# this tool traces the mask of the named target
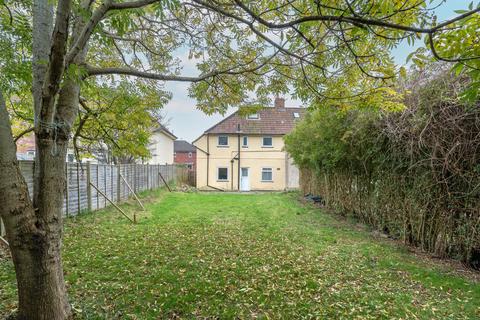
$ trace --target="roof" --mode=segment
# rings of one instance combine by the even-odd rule
[[[196,152],[196,148],[191,144],[184,140],[177,140],[175,141],[174,142],[174,152]]]
[[[161,124],[158,125],[160,126],[153,131],[156,132],[161,132],[168,136],[173,140],[175,140],[178,138],[170,131],[169,131],[167,127]]]
[[[240,132],[244,134],[256,134],[263,135],[267,134],[274,135],[285,135],[292,131],[297,121],[303,118],[306,112],[306,108],[295,107],[297,108],[287,107],[267,107],[257,112],[259,119],[249,119],[245,116],[238,113],[238,111],[216,124],[216,125],[205,131],[205,134],[209,133],[220,134],[234,134],[238,133],[238,125],[240,125]],[[297,117],[293,114],[298,114],[298,117]]]

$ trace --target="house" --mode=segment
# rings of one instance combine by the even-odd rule
[[[28,134],[23,136],[16,142],[17,148],[16,155],[18,160],[34,160],[35,158],[36,147],[35,140],[35,136],[32,132],[32,134]]]
[[[174,142],[177,138],[174,134],[167,129],[164,125],[159,125],[153,132],[150,139],[149,148],[152,157],[145,163],[152,164],[174,164]]]
[[[174,163],[177,164],[186,165],[189,171],[194,171],[196,166],[196,147],[184,140],[175,140],[174,143]]]
[[[284,150],[283,136],[289,133],[295,125],[305,114],[305,108],[285,108],[285,99],[276,97],[274,107],[267,107],[254,114],[243,116],[237,111],[214,126],[205,131],[203,135],[193,142],[197,149],[197,168],[196,172],[197,189],[215,189],[240,191],[261,190],[285,190],[299,188],[299,172],[288,155]]]
[[[22,137],[16,142],[17,150],[16,155],[18,160],[27,160],[31,161],[35,160],[36,150],[36,146],[35,135],[32,133],[26,135]],[[72,163],[77,162],[74,150],[71,148],[67,148],[66,162],[70,162]],[[82,162],[101,163],[107,163],[101,160],[103,159],[97,155],[98,156],[86,158],[82,158]]]

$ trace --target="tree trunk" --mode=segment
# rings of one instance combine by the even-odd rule
[[[66,150],[66,145],[58,142],[56,148],[53,140],[40,141],[42,151],[40,156],[45,175],[41,184],[51,186],[40,191],[41,197],[40,205],[36,211],[28,194],[28,188],[22,175],[16,157],[16,148],[12,136],[9,118],[3,98],[0,91],[0,168],[0,213],[5,225],[7,239],[9,243],[17,278],[18,293],[19,301],[17,319],[40,320],[49,320],[66,319],[72,314],[67,298],[63,275],[60,250],[62,233],[61,216],[62,200],[64,181],[59,181],[59,176],[63,180],[64,161],[57,161],[64,158]]]

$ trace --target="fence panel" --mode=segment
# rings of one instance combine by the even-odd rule
[[[93,188],[89,186],[89,182],[93,183],[97,188],[103,192],[114,202],[118,203],[129,198],[132,194],[119,174],[121,173],[125,179],[136,192],[161,188],[165,186],[159,175],[160,172],[167,183],[180,180],[183,174],[183,169],[178,168],[174,165],[155,165],[133,164],[111,165],[106,164],[66,163],[65,175],[66,181],[65,195],[63,207],[64,216],[73,216],[89,210],[90,203],[92,211],[98,210],[104,208],[109,205],[108,201],[97,191]],[[30,195],[33,198],[34,165],[34,161],[19,161],[19,165],[28,187]],[[0,236],[5,236],[5,228],[0,218]],[[87,197],[90,193],[90,199]]]

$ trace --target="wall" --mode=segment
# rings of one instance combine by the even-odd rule
[[[299,189],[300,187],[300,172],[299,168],[295,165],[292,158],[288,157],[287,164],[287,176],[286,180],[287,185],[287,189],[292,190]]]
[[[191,152],[191,157],[187,156],[189,155],[189,152],[176,152],[174,156],[174,163],[177,164],[192,164],[192,169],[190,170],[194,171],[196,167],[196,152]]]
[[[110,203],[94,188],[89,186],[87,179],[90,175],[90,181],[113,202],[121,202],[133,195],[119,174],[120,173],[136,193],[141,191],[157,189],[165,186],[159,174],[159,172],[169,184],[183,178],[185,170],[174,165],[147,165],[135,164],[121,165],[91,164],[67,163],[67,168],[65,173],[67,181],[67,185],[63,207],[63,212],[65,216],[73,216],[85,211],[95,211],[106,207]],[[30,191],[30,196],[33,196],[33,175],[34,161],[19,161],[20,168]],[[2,224],[0,227],[0,236],[4,235],[4,228]],[[92,194],[88,202],[88,193]]]
[[[229,135],[229,147],[218,147],[218,135],[210,134],[208,139],[206,134],[194,143],[201,150],[197,150],[197,187],[201,189],[208,189],[209,186],[225,190],[238,190],[238,160],[233,161],[233,168],[231,160],[237,156],[238,152],[238,135]],[[263,136],[253,135],[249,135],[248,148],[240,147],[240,167],[248,167],[250,176],[250,187],[252,191],[269,190],[274,190],[278,191],[286,189],[286,154],[283,150],[283,141],[282,136],[273,136],[273,148],[262,148],[262,140]],[[273,182],[262,182],[261,177],[262,167],[271,167],[273,174]],[[228,167],[228,181],[217,181],[217,169],[220,167]],[[208,166],[208,186],[207,186],[207,148],[210,154]]]
[[[157,131],[152,135],[150,143],[150,150],[152,154],[152,158],[148,160],[148,164],[174,164],[174,145],[173,140],[162,132]]]

